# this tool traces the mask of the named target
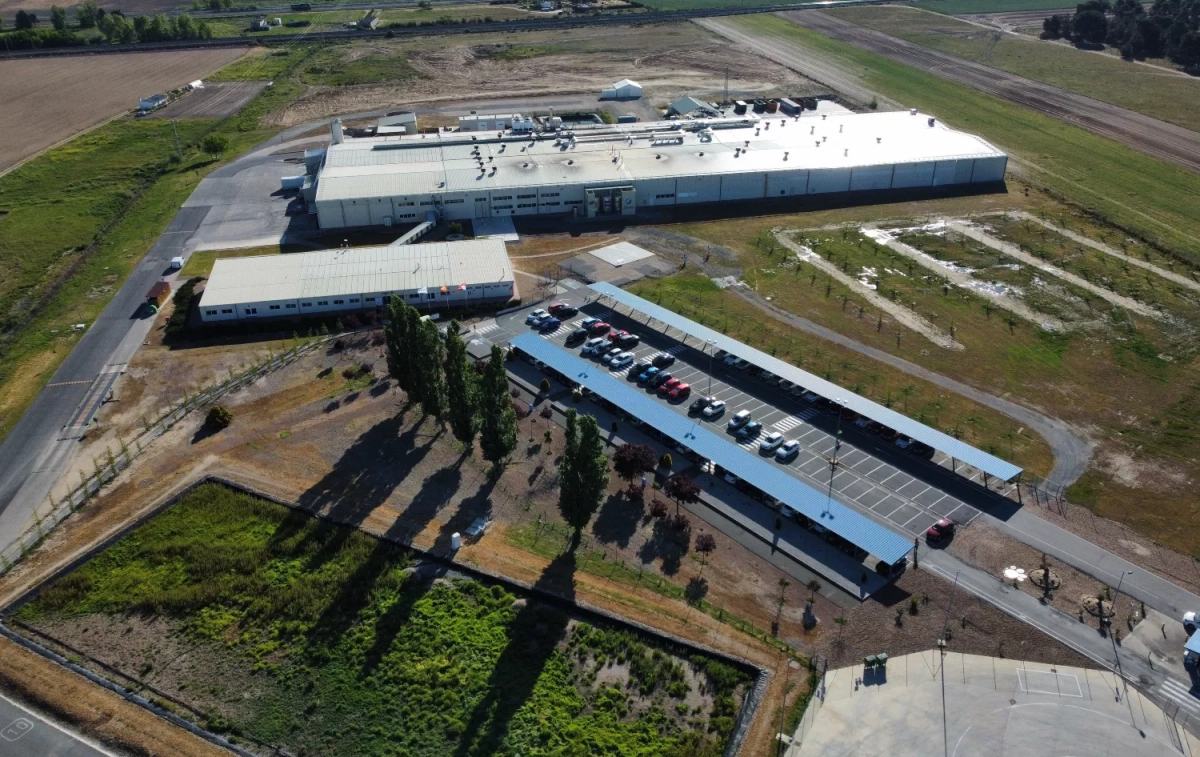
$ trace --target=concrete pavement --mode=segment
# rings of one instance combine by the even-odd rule
[[[116,757],[112,753],[71,733],[0,694],[0,754],[4,757]]]

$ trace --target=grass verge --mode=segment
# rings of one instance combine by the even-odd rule
[[[754,34],[785,40],[860,76],[863,85],[896,101],[937,115],[955,127],[978,134],[1009,152],[1014,160],[1010,165],[1057,194],[1070,199],[1117,226],[1130,231],[1183,258],[1200,262],[1200,176],[1147,156],[1086,131],[1019,106],[807,30],[772,15],[741,17],[735,22]]]
[[[1191,77],[1166,75],[1161,71],[1114,57],[1097,55],[1068,46],[1009,34],[998,35],[998,41],[993,41],[994,31],[946,16],[933,14],[902,6],[832,8],[827,13],[877,31],[970,61],[1055,86],[1197,131],[1200,127],[1200,81]]]
[[[582,622],[549,605],[520,597],[504,588],[454,576],[440,578],[418,569],[407,549],[214,484],[199,489],[50,587],[18,612],[18,620],[53,636],[86,621],[85,652],[107,655],[106,641],[134,627],[142,657],[126,674],[148,679],[207,715],[207,725],[242,740],[279,746],[300,755],[580,754],[718,756],[733,726],[738,697],[752,683],[749,675],[705,654],[685,656],[654,639],[629,631]],[[185,639],[206,664],[164,669],[155,647],[173,636]],[[541,584],[569,587],[574,569],[569,556],[558,555]]]

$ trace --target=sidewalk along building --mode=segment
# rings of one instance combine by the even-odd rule
[[[787,200],[811,195],[994,184],[1003,180],[1008,156],[979,137],[948,128],[934,118],[913,111],[859,114],[839,109],[788,115],[722,117],[709,119],[584,126],[518,133],[502,124],[491,129],[353,139],[344,137],[339,123],[334,123],[333,142],[314,168],[316,186],[312,202],[322,229],[415,223],[431,209],[446,220],[535,215],[577,217],[632,216],[652,208],[735,201]]]
[[[468,241],[339,249],[217,260],[202,293],[199,308],[203,323],[278,317],[299,317],[384,307],[392,297],[401,297],[416,308],[433,309],[506,302],[517,296],[511,265],[503,242],[495,240],[472,240]]]

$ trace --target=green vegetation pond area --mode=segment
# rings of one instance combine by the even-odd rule
[[[400,546],[216,484],[205,484],[42,592],[13,618],[133,676],[166,698],[203,715],[202,724],[253,748],[269,745],[303,755],[718,755],[723,751],[752,678],[745,670],[628,629],[589,622],[497,584],[487,584],[423,560]],[[572,585],[573,564],[569,554],[555,558],[539,585]]]

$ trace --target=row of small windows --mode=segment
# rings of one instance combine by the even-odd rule
[[[675,193],[666,193],[664,194],[659,194],[655,195],[655,199],[668,199],[675,198]]]
[[[516,208],[532,208],[537,207],[537,203],[518,203]]]
[[[517,199],[536,199],[537,195],[536,193],[532,194],[525,194],[517,195]]]
[[[468,287],[467,291],[484,289],[507,288],[505,284],[482,284]],[[349,298],[348,300],[336,299],[332,301],[334,305],[351,304],[356,304],[360,302],[360,298]],[[294,302],[283,305],[269,305],[269,310],[279,310],[283,307],[290,309],[296,309]],[[248,307],[243,310],[246,315],[257,315],[257,307]],[[223,308],[218,311],[223,315],[230,315],[234,313],[233,308]],[[433,300],[438,296],[438,292],[429,292],[424,296],[429,300]],[[421,298],[421,293],[409,293],[408,298],[416,301]],[[219,314],[217,309],[206,309],[205,314],[211,316]],[[331,301],[316,301],[316,306],[328,306]],[[310,302],[303,302],[300,307],[313,307],[314,303]],[[439,292],[443,296],[449,296],[449,291]],[[390,300],[390,295],[385,295],[382,299],[386,301]]]

